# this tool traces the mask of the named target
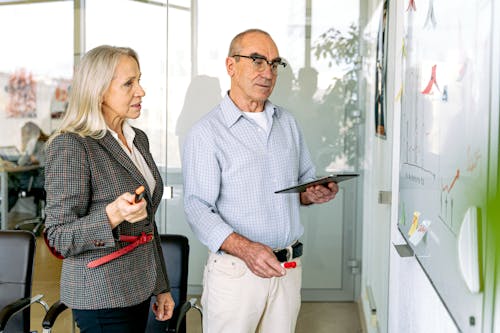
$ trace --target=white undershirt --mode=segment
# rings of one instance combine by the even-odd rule
[[[263,129],[267,132],[268,130],[268,119],[266,114],[263,110],[262,112],[245,112],[245,115],[252,119]]]
[[[130,125],[125,121],[122,128],[124,136],[131,151],[126,147],[118,137],[117,133],[112,130],[108,128],[113,137],[117,140],[120,145],[124,150],[141,173],[145,179],[150,190],[150,192],[152,195],[156,185],[156,182],[152,173],[144,158],[137,148],[134,144],[133,141],[135,137],[135,132]]]

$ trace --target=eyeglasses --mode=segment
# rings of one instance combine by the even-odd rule
[[[273,60],[269,61],[264,56],[258,55],[257,54],[248,56],[235,54],[231,57],[239,57],[243,58],[250,59],[252,60],[253,66],[256,71],[260,72],[264,71],[267,67],[266,65],[269,65],[273,74],[277,74],[278,73],[278,69],[282,69],[286,67],[287,64],[280,59],[282,58],[277,58]]]

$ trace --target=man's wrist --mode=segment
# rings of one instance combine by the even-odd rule
[[[309,200],[308,196],[307,196],[306,192],[301,192],[300,195],[300,201],[301,205],[307,206],[313,204],[313,202]]]
[[[221,245],[220,250],[238,257],[241,257],[242,253],[243,252],[245,248],[247,248],[251,241],[246,238],[245,237],[234,232],[227,237]]]

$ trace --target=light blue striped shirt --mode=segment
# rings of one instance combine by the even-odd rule
[[[302,236],[304,229],[300,222],[299,210],[300,202],[298,194],[274,194],[277,190],[315,178],[315,168],[297,123],[291,114],[267,101],[265,107],[265,112],[269,122],[269,130],[265,131],[236,106],[227,94],[222,102],[193,126],[186,138],[183,151],[182,163],[184,182],[184,206],[187,220],[196,236],[213,252],[217,252],[224,241],[233,231],[251,240],[265,244],[273,248],[283,248]]]

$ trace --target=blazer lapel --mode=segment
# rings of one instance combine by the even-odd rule
[[[144,141],[139,139],[139,135],[136,131],[136,135],[134,139],[134,143],[139,151],[141,153],[153,175],[156,184],[154,189],[153,196],[150,195],[152,205],[155,207],[159,204],[162,198],[163,190],[161,187],[163,186],[163,182],[155,162],[152,157],[151,152],[150,154],[149,149]]]
[[[98,141],[104,148],[111,152],[116,159],[119,164],[121,164],[136,181],[141,184],[147,184],[145,179],[132,161],[114,137],[107,131],[106,135]],[[148,193],[149,193],[147,185],[146,187]]]

